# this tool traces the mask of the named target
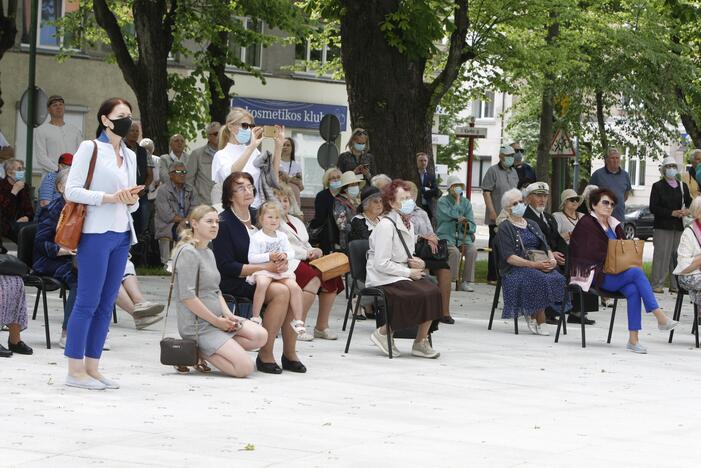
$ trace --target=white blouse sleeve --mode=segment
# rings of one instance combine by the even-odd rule
[[[249,245],[248,258],[248,262],[251,264],[260,264],[265,263],[269,261],[269,253],[265,253],[265,241],[262,241],[259,235],[257,235],[263,231],[259,231],[251,236]]]

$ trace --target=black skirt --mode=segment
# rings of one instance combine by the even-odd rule
[[[390,313],[390,328],[395,331],[414,327],[424,322],[437,320],[442,317],[442,298],[439,288],[427,278],[419,280],[404,280],[382,286]],[[378,323],[379,327],[384,323]]]

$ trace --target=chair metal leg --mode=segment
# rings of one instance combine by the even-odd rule
[[[679,292],[676,300],[675,305],[673,316],[673,320],[679,321],[683,300],[683,293]],[[672,343],[674,333],[674,329],[672,329],[669,334],[668,343]]]
[[[346,273],[344,277],[345,279],[346,288],[345,289],[346,298],[348,299],[350,295],[349,292],[348,288],[347,286],[349,281],[350,275],[350,273]],[[356,280],[353,280],[353,284],[355,281]]]
[[[695,342],[695,347],[699,349],[699,328],[698,324],[699,312],[698,307],[694,302],[694,320]]]
[[[497,281],[497,284],[495,288],[495,292],[492,305],[488,327],[488,331],[492,329],[493,320],[495,311],[498,306],[500,290],[501,288],[501,282],[500,277]]]
[[[518,325],[518,314],[514,315],[514,332],[517,336],[519,334]]]
[[[385,313],[386,324],[386,328],[388,341],[388,349],[389,359],[393,359],[392,338],[393,333],[390,326],[391,321],[391,314],[386,300],[383,295],[383,305]]]
[[[116,305],[114,305],[113,308],[113,320],[114,324],[117,324],[117,316]]]
[[[352,317],[349,332],[345,349],[345,353],[348,353],[349,348],[353,333],[360,301],[362,295],[358,295],[358,301],[357,299],[355,310]]]
[[[617,303],[618,299],[614,299],[614,303],[613,305],[611,318],[608,335],[607,342],[607,344],[610,344],[611,340],[613,327],[615,319],[615,316],[617,308]]]
[[[51,349],[50,331],[48,315],[48,307],[46,293],[46,291],[42,286],[41,291],[43,306],[45,329],[46,343],[47,349]]]
[[[559,342],[559,336],[562,327],[563,330],[563,334],[566,334],[566,324],[564,306],[565,308],[565,301],[567,292],[567,288],[565,288],[565,293],[563,296],[563,300],[561,304],[560,314],[559,316],[558,323],[556,331],[555,343]]]
[[[351,281],[351,286],[347,301],[347,305],[343,324],[342,329],[343,332],[344,330],[345,332],[348,319],[348,317],[352,308],[352,300],[355,293],[355,280]]]
[[[559,318],[557,327],[556,332],[556,334],[554,342],[558,344],[561,328],[561,327],[564,321],[564,314],[561,314]]]
[[[35,303],[32,316],[32,320],[36,320],[36,317],[40,300],[41,288],[37,286],[37,290]]]

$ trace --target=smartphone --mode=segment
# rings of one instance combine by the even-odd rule
[[[265,125],[264,127],[263,125],[263,137],[266,138],[276,138],[278,135],[278,128],[274,126],[269,125]]]
[[[25,170],[17,170],[15,176],[15,180],[18,181],[24,181],[25,175]]]

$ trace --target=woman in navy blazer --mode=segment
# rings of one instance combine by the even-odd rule
[[[224,210],[220,215],[220,224],[217,236],[213,241],[212,245],[218,269],[221,275],[220,289],[226,294],[252,299],[255,291],[255,285],[248,284],[245,279],[254,272],[265,269],[272,272],[282,272],[287,270],[287,261],[258,264],[248,264],[248,252],[251,234],[255,232],[255,210],[250,208],[255,198],[255,189],[251,175],[244,172],[234,172],[225,179],[222,189],[222,203]],[[268,341],[259,351],[256,364],[258,370],[266,373],[279,374],[283,369],[294,372],[305,373],[307,368],[300,362],[296,352],[296,343],[297,335],[291,327],[282,327],[283,323],[287,323],[294,319],[289,304],[289,291],[284,285],[274,282],[268,288],[265,301],[266,308],[263,314],[263,326],[268,332]],[[283,337],[282,369],[276,362],[273,354],[275,339],[279,331]]]

